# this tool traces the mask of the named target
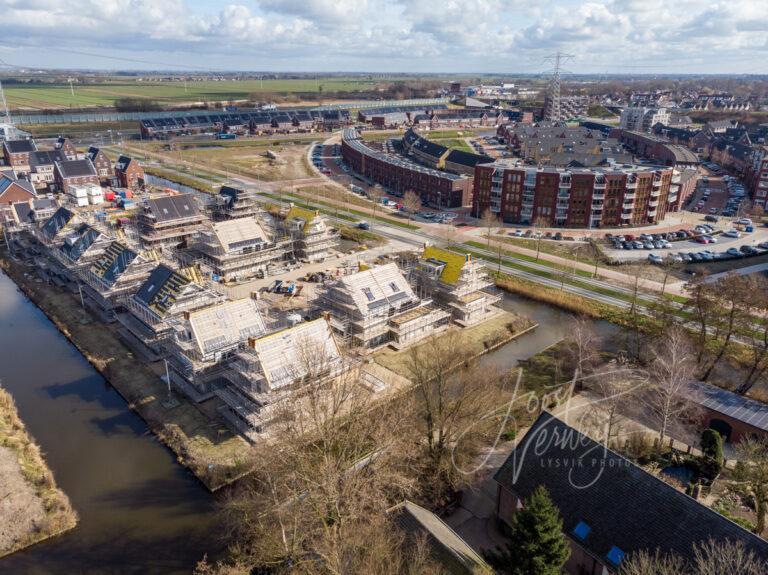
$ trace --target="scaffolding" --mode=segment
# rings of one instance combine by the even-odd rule
[[[293,251],[296,259],[308,263],[323,261],[338,247],[339,235],[336,230],[327,225],[326,217],[316,211],[306,209],[292,205],[282,216],[279,226],[286,235],[293,239]]]

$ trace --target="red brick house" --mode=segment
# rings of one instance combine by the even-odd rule
[[[564,571],[570,575],[617,575],[624,558],[640,551],[672,553],[687,561],[693,560],[694,546],[712,539],[740,543],[762,560],[768,559],[768,542],[745,529],[571,427],[551,414],[543,412],[494,476],[498,488],[496,512],[502,530],[508,529],[517,511],[525,506],[525,501],[537,487],[543,486],[560,512],[564,532],[571,546],[571,554]]]
[[[78,159],[77,151],[75,146],[69,138],[63,137],[59,137],[54,145],[54,149],[59,150],[63,153],[67,160],[72,161]]]
[[[3,152],[5,164],[13,169],[18,175],[27,174],[30,172],[29,158],[30,153],[38,150],[33,139],[26,139],[24,140],[12,140],[3,142]]]
[[[718,431],[725,441],[736,443],[751,437],[768,437],[768,405],[730,391],[702,382],[695,382],[691,384],[690,399],[702,407],[701,421],[703,426]]]
[[[145,174],[139,162],[127,156],[120,156],[115,165],[114,171],[120,186],[127,188],[136,188],[144,185]]]
[[[0,221],[9,221],[13,220],[12,213],[12,204],[22,202],[29,202],[36,199],[37,195],[34,188],[31,183],[25,180],[18,180],[7,174],[0,174]]]
[[[70,161],[56,162],[54,176],[56,184],[60,190],[66,193],[69,191],[70,186],[76,185],[91,184],[99,185],[99,178],[92,163],[88,158],[83,160],[74,160]]]
[[[90,160],[94,167],[98,176],[101,181],[107,181],[114,176],[114,170],[111,162],[104,152],[95,146],[90,146],[85,156]]]

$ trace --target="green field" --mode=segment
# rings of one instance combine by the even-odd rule
[[[271,94],[286,95],[304,93],[317,94],[339,92],[353,92],[372,89],[378,83],[365,78],[330,77],[314,79],[257,80],[237,81],[228,80],[216,81],[189,81],[186,88],[181,80],[150,82],[128,81],[104,82],[96,84],[74,84],[74,97],[68,84],[51,84],[29,85],[7,84],[3,86],[9,106],[13,109],[51,109],[112,106],[116,100],[127,97],[151,99],[161,103],[196,101],[222,101],[247,99],[251,94]]]

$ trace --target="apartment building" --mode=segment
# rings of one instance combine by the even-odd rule
[[[760,146],[753,151],[749,179],[751,186],[751,194],[756,203],[766,208],[766,202],[768,202],[768,146]]]
[[[423,300],[416,295],[396,264],[392,263],[367,269],[343,277],[322,287],[314,304],[320,309],[329,314],[331,327],[338,336],[354,347],[372,348],[388,343],[397,348],[402,348],[440,330],[448,325],[451,315],[447,309],[438,307],[429,300]]]
[[[520,166],[504,162],[476,167],[472,215],[479,218],[487,209],[505,222],[551,226],[582,227],[586,228],[647,225],[661,221],[669,210],[679,205],[677,196],[670,192],[673,169],[652,167],[620,165],[589,169],[563,169]]]
[[[670,118],[670,114],[666,108],[644,107],[627,107],[622,111],[619,128],[626,130],[641,132],[650,132],[656,124],[661,124],[665,125],[669,124]]]

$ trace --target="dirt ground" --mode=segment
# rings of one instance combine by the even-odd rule
[[[5,552],[16,547],[28,538],[29,534],[37,530],[37,526],[45,519],[45,512],[41,500],[24,477],[16,453],[7,447],[0,447],[0,557]]]

